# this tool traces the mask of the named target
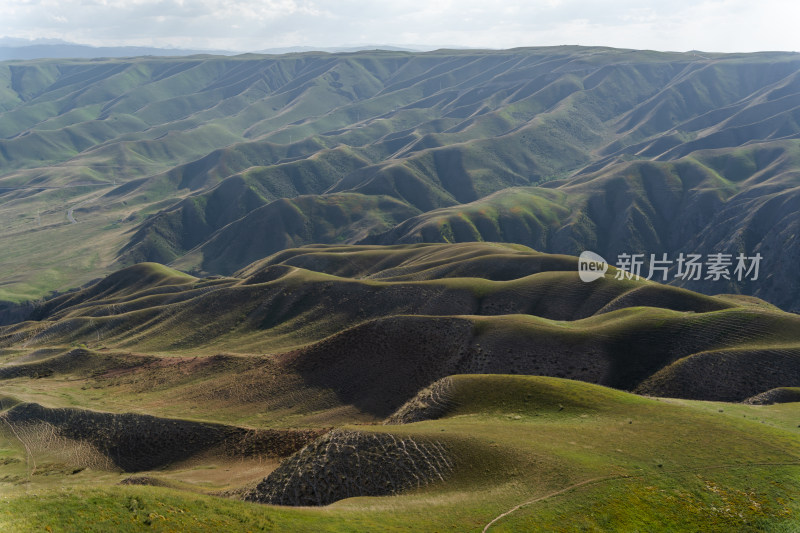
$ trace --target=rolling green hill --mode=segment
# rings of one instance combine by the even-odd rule
[[[775,388],[796,386],[800,379],[800,318],[763,303],[707,296],[649,281],[615,280],[613,274],[589,284],[578,279],[575,257],[541,254],[517,245],[469,243],[401,246],[315,246],[287,250],[256,263],[231,277],[195,278],[153,263],[142,263],[120,271],[84,289],[53,298],[37,308],[28,321],[0,328],[0,345],[10,350],[59,349],[65,352],[0,370],[7,378],[68,375],[92,364],[76,361],[67,350],[79,344],[95,351],[104,373],[125,369],[113,401],[139,403],[141,388],[132,385],[152,370],[153,360],[141,354],[171,354],[175,357],[225,355],[209,367],[201,382],[167,379],[171,409],[188,408],[200,394],[225,394],[247,382],[255,391],[243,393],[248,412],[267,396],[279,405],[284,416],[302,417],[311,409],[315,418],[354,405],[368,421],[387,416],[429,383],[455,373],[515,373],[563,377],[661,396],[738,402]],[[313,390],[299,406],[290,406],[298,387]],[[219,407],[209,408],[207,416],[221,417]],[[89,399],[84,391],[72,391],[73,398]]]

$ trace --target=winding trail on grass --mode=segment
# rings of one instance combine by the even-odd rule
[[[645,478],[649,475],[611,475],[588,479],[574,484],[564,488],[541,496],[519,504],[494,518],[483,528],[482,533],[487,533],[492,526],[505,517],[524,507],[561,494],[565,493],[583,486],[603,483],[616,480]],[[738,465],[717,465],[694,469],[682,469],[670,470],[669,473],[684,472],[690,472],[719,469],[730,469],[756,467],[795,466],[800,466],[800,462],[789,462],[785,463],[754,463]]]
[[[499,515],[492,520],[483,528],[482,533],[486,533],[490,527],[503,518],[513,513],[523,507],[561,494],[585,485],[599,483],[616,479],[621,479],[629,476],[607,476],[605,477],[601,477],[589,479],[569,486],[559,490],[522,503]]]

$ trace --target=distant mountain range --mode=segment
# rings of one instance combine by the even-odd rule
[[[53,289],[66,289],[133,262],[158,261],[195,273],[229,274],[253,261],[287,247],[317,243],[515,242],[546,252],[576,254],[589,248],[613,262],[622,253],[660,254],[719,253],[763,256],[760,280],[669,280],[706,293],[735,292],[760,296],[788,310],[800,310],[799,188],[800,182],[800,55],[792,53],[721,54],[671,53],[568,46],[497,51],[443,50],[434,52],[376,51],[261,56],[41,61],[0,65],[0,177],[1,259],[13,269],[0,290],[0,299],[15,301],[36,298]]]
[[[229,56],[245,53],[240,51],[149,47],[133,46],[94,46],[72,43],[56,39],[40,39],[32,40],[3,37],[0,41],[0,61],[12,60],[51,59],[68,59],[81,58],[85,59],[106,58],[130,58],[140,56],[154,56],[161,57],[184,56],[208,54]],[[464,47],[446,46],[437,47],[427,46],[399,46],[375,44],[367,45],[328,47],[299,46],[271,48],[250,52],[250,53],[275,55],[291,53],[323,52],[330,53],[350,53],[367,50],[379,50],[417,52],[427,51],[439,48],[458,49]]]
[[[236,52],[217,50],[193,50],[187,49],[128,46],[100,47],[85,45],[50,39],[32,40],[5,38],[0,38],[0,61],[13,60],[27,60],[49,58],[59,59],[74,58],[92,59],[97,58],[119,58],[143,56],[185,56],[201,54],[234,55]]]
[[[374,44],[376,45],[342,46],[336,47],[323,47],[301,46],[270,48],[260,50],[253,53],[270,54],[301,53],[312,52],[343,53],[350,53],[371,50],[402,51],[409,52],[419,52],[428,51],[441,48],[464,48],[462,47],[447,47],[443,46],[439,47],[423,46],[399,46]]]

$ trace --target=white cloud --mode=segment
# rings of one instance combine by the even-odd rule
[[[349,0],[4,0],[0,25],[0,35],[31,38],[57,38],[98,45],[146,45],[251,50],[290,45],[417,44],[504,47],[577,44],[670,50],[701,49],[711,51],[800,50],[800,37],[794,26],[800,18],[800,4],[771,0],[756,3],[749,0],[674,0],[669,3],[651,0],[608,0],[604,2],[575,0],[542,0],[537,2],[512,0],[490,3],[483,0],[410,0],[403,2]]]

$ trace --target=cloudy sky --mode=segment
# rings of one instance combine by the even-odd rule
[[[0,0],[0,36],[34,39],[51,38],[102,46],[132,45],[244,51],[293,46],[332,46],[378,44],[481,47],[494,48],[572,44],[680,51],[695,49],[709,51],[800,50],[800,3],[791,1],[715,0],[612,0],[598,1],[576,0],[407,0],[403,1],[317,0]]]

